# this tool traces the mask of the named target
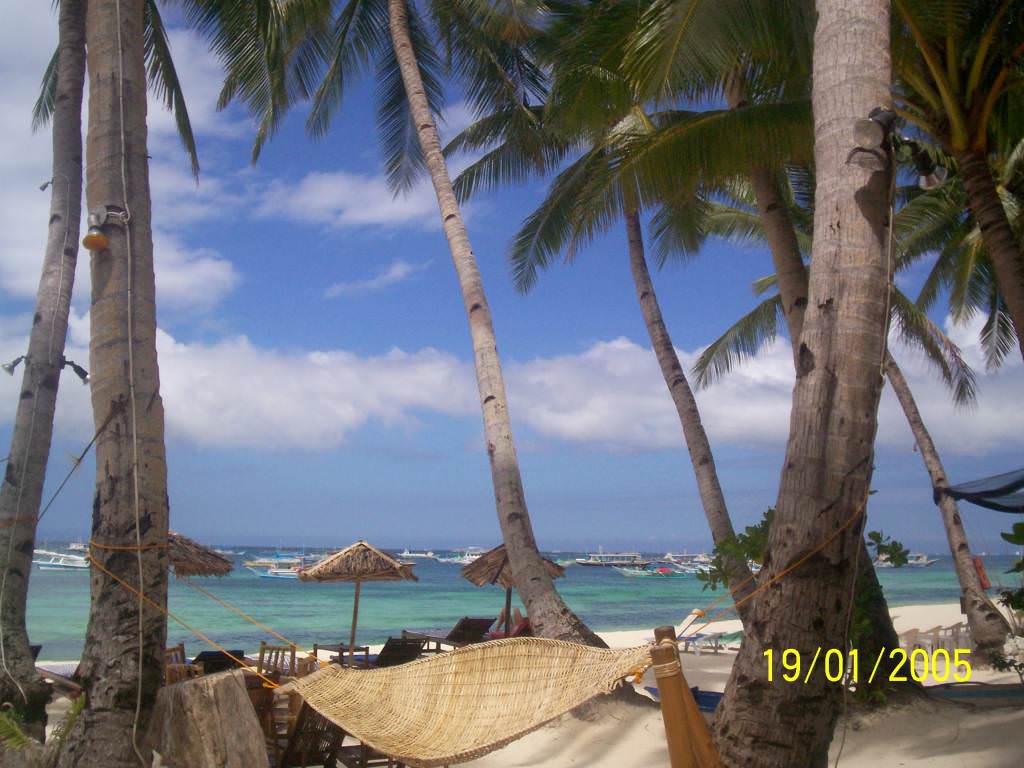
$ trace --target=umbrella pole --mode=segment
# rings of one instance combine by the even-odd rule
[[[355,644],[359,602],[361,585],[361,581],[357,580],[355,583],[355,589],[353,610],[349,648],[349,668],[353,666]]]
[[[505,612],[505,637],[510,637],[512,589],[508,587],[506,591]]]

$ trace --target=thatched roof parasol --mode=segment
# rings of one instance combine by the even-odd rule
[[[401,562],[364,541],[359,541],[327,557],[310,567],[299,571],[299,579],[306,581],[351,581],[355,582],[370,581],[409,580],[418,581],[417,577],[412,573],[411,566]]]
[[[225,576],[234,568],[232,560],[202,545],[187,537],[177,533],[168,532],[168,553],[171,565],[176,576],[180,578],[194,576]]]
[[[506,590],[505,620],[505,635],[509,635],[511,627],[510,613],[511,609],[511,593],[516,586],[512,576],[505,545],[502,544],[486,552],[474,561],[461,569],[461,575],[476,586],[483,586],[487,584],[495,584],[502,587]],[[546,558],[542,558],[545,567],[552,579],[559,578],[565,575],[565,568]]]
[[[299,570],[299,580],[324,582],[345,581],[355,582],[355,590],[349,649],[350,665],[354,653],[359,601],[362,581],[393,581],[406,580],[419,581],[412,571],[412,566],[401,562],[364,541],[359,541],[325,558],[309,568]]]

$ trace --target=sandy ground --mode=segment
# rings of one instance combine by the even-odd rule
[[[834,736],[830,765],[834,765],[842,743],[840,764],[847,768],[877,768],[881,766],[936,766],[940,768],[1019,768],[1024,762],[1017,734],[1024,730],[1024,707],[1000,707],[927,701],[903,707],[890,707],[878,713],[857,714],[841,720]],[[660,710],[656,707],[611,703],[598,707],[595,718],[586,722],[567,715],[497,752],[465,765],[475,768],[565,768],[578,765],[593,768],[649,768],[669,765]],[[682,654],[683,668],[690,685],[713,691],[724,691],[736,653],[727,649],[720,653]],[[957,604],[894,606],[892,614],[897,633],[916,627],[922,630],[966,621]],[[610,647],[631,647],[653,640],[652,630],[601,632]],[[975,670],[971,680],[990,683],[1018,683],[1015,673],[997,673],[990,670]],[[724,621],[702,630],[731,633],[740,629],[739,621]],[[58,720],[66,702],[55,702],[50,723]],[[642,683],[654,686],[650,671]]]
[[[934,766],[938,768],[1019,768],[1024,762],[1019,740],[1012,735],[1024,728],[1024,708],[997,708],[929,701],[905,707],[889,707],[882,712],[854,715],[839,721],[829,760],[848,768],[878,768],[882,766]],[[568,715],[488,756],[466,764],[475,768],[565,768],[573,765],[594,768],[649,768],[669,765],[659,708],[612,704],[604,707],[596,719],[587,723]],[[683,668],[689,684],[705,690],[724,691],[736,652],[683,654]],[[891,612],[897,632],[967,622],[957,604],[895,606]],[[648,630],[600,633],[611,647],[628,647],[650,641],[654,635]],[[971,680],[993,683],[1017,683],[1017,675],[976,669]],[[718,622],[703,631],[733,632],[741,629],[739,621]],[[655,685],[649,671],[643,684]]]

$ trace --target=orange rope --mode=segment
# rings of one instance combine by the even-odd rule
[[[298,650],[299,646],[294,642],[235,606],[216,596],[193,582],[189,579],[180,579],[186,584],[237,615],[269,633],[278,639]],[[319,660],[311,651],[301,651],[310,657]]]
[[[719,620],[719,616],[726,614],[737,609],[741,605],[747,602],[760,592],[778,581],[807,562],[811,557],[820,552],[833,541],[865,511],[867,501],[865,500],[843,524],[829,535],[826,539],[796,561],[781,571],[763,584],[759,584],[752,592],[739,600],[732,606],[717,612],[714,618],[710,619],[695,630],[694,634],[701,631],[711,624]]]
[[[165,607],[160,605],[128,583],[104,567],[90,552],[88,558],[92,565],[129,591],[144,600],[164,615],[174,620],[198,638],[204,641],[242,667],[251,669],[251,665],[244,660],[236,657],[223,647],[200,630],[196,629]],[[264,687],[276,688],[280,686],[256,670],[251,670],[264,681]]]

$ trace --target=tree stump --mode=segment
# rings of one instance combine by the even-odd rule
[[[240,669],[201,677],[164,687],[159,691],[147,735],[148,746],[159,753],[163,768],[193,768],[197,766],[218,766],[222,768],[266,768],[269,764],[263,733],[247,691],[243,673]]]

